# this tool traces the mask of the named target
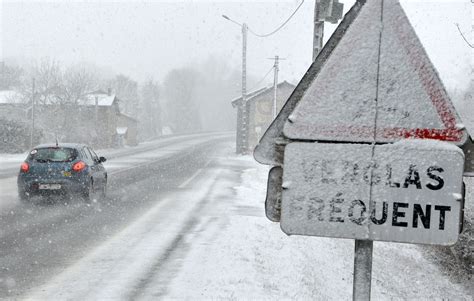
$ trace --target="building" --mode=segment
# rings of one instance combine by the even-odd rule
[[[120,114],[117,120],[116,133],[119,139],[119,146],[124,145],[129,145],[133,146],[138,144],[138,125],[137,120],[125,114],[121,113]]]
[[[243,148],[250,152],[254,149],[265,132],[270,125],[274,118],[273,114],[274,88],[273,87],[264,88],[253,91],[247,94],[247,100],[246,104],[247,108],[247,118],[242,114],[243,110],[242,108],[244,104],[241,97],[232,100],[232,106],[237,109],[237,136],[236,143],[237,151]],[[294,85],[284,81],[277,85],[277,113],[279,112],[295,88],[295,85]],[[243,129],[242,125],[247,119],[248,121],[246,129],[247,133],[242,133]]]
[[[90,144],[98,148],[105,148],[138,144],[137,137],[137,130],[138,124],[137,120],[120,112],[119,100],[111,91],[105,92],[99,90],[86,95],[74,103],[56,103],[36,104],[35,109],[35,126],[43,130],[46,142],[52,141],[57,137],[64,142],[74,142]],[[26,122],[31,120],[31,101],[25,100],[20,93],[12,91],[0,91],[0,117]]]
[[[24,122],[29,119],[29,110],[30,110],[28,101],[24,99],[24,97],[18,92],[11,90],[4,90],[0,92],[0,117],[11,120],[21,121]]]
[[[138,124],[137,120],[125,114],[120,112],[119,104],[120,100],[110,91],[106,92],[100,90],[87,94],[84,98],[79,101],[79,105],[81,112],[82,119],[90,118],[92,117],[95,124],[95,128],[97,133],[97,141],[94,143],[96,147],[119,147],[125,145],[133,146],[138,144],[137,133]]]

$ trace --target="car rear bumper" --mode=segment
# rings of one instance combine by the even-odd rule
[[[18,178],[18,188],[19,192],[32,196],[33,195],[48,195],[81,194],[88,190],[90,184],[81,181],[61,180],[50,179],[42,180],[33,180]]]

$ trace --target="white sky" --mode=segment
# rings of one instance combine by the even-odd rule
[[[241,31],[238,26],[222,18],[222,13],[240,22],[246,22],[255,32],[264,33],[271,31],[283,22],[300,2],[299,0],[275,1],[72,1],[17,1],[2,0],[0,34],[3,56],[7,58],[35,59],[47,56],[68,64],[83,61],[87,61],[130,76],[140,81],[150,77],[162,79],[170,69],[197,63],[212,54],[220,56],[228,60],[230,64],[240,69],[241,59]],[[447,87],[451,89],[463,89],[470,79],[469,67],[472,53],[460,36],[454,23],[459,23],[464,32],[471,38],[471,5],[469,0],[423,1],[405,0],[403,3],[408,15]],[[278,55],[285,59],[280,66],[280,79],[297,82],[308,68],[311,61],[314,0],[306,1],[288,25],[269,38],[258,38],[249,34],[248,43],[248,73],[259,79],[269,70],[273,63],[269,58]],[[335,26],[327,23],[325,37],[329,37]],[[344,0],[346,12],[355,1]]]

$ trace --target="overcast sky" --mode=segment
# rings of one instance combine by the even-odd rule
[[[76,1],[17,1],[1,0],[1,15],[0,40],[3,58],[36,59],[46,56],[67,64],[86,61],[108,68],[114,72],[126,74],[139,81],[152,77],[161,80],[170,69],[196,63],[205,59],[211,54],[225,58],[232,65],[240,69],[241,59],[241,29],[236,25],[222,18],[224,14],[239,22],[247,22],[253,31],[264,34],[279,26],[298,6],[301,0],[273,1]],[[463,31],[471,38],[471,0],[420,1],[408,0],[402,3],[448,89],[463,89],[470,79],[469,68],[472,53],[460,36],[454,23],[459,23]],[[248,41],[248,72],[259,80],[271,67],[273,62],[267,59],[278,55],[282,57],[280,79],[296,83],[308,68],[311,61],[314,0],[306,0],[300,9],[287,25],[275,35],[267,38],[260,38],[250,35]],[[326,25],[326,39],[336,26]],[[345,12],[355,1],[345,0]]]

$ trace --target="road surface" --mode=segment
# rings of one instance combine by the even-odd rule
[[[78,200],[65,200],[57,199],[47,202],[36,200],[35,204],[23,204],[18,201],[16,194],[16,171],[0,180],[0,276],[0,298],[15,298],[40,285],[84,256],[91,250],[151,210],[158,204],[165,206],[176,204],[178,200],[171,200],[168,194],[178,191],[184,191],[194,182],[204,175],[204,170],[212,169],[214,157],[219,154],[215,151],[223,148],[218,145],[232,140],[232,134],[210,134],[179,137],[151,143],[146,147],[139,148],[139,152],[133,149],[128,149],[117,152],[102,152],[109,156],[105,165],[109,174],[108,194],[107,198],[88,205]],[[178,208],[168,208],[167,217],[173,219],[174,214],[183,210]],[[189,201],[183,200],[180,206],[188,207]],[[7,168],[3,175],[11,171]]]

